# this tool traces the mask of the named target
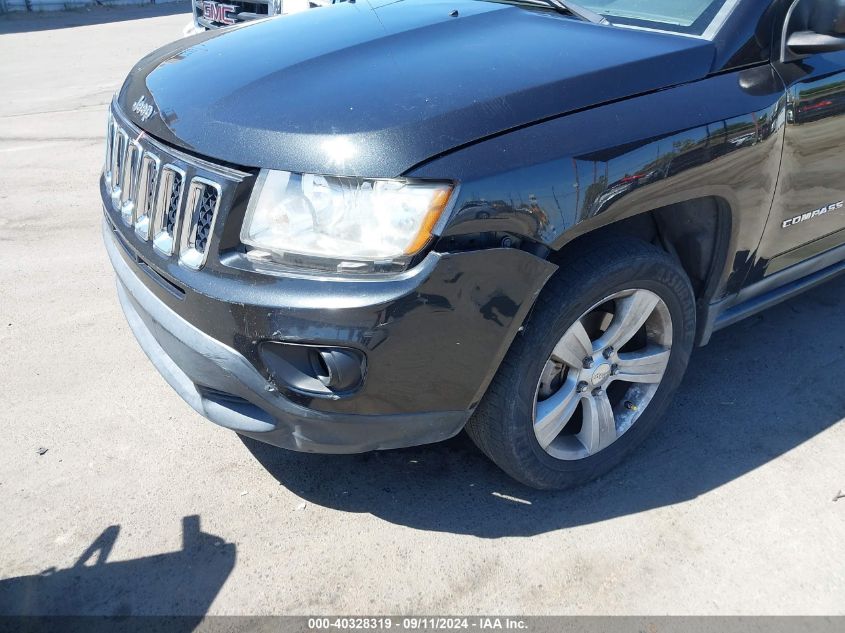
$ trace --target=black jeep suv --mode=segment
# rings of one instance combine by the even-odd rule
[[[552,0],[360,0],[324,9],[193,36],[152,53],[136,65],[111,106],[102,193],[105,209],[104,236],[126,317],[145,352],[174,389],[201,415],[242,434],[293,450],[333,453],[386,449],[442,440],[464,429],[490,458],[519,481],[540,488],[563,488],[605,473],[638,445],[657,424],[683,376],[691,351],[719,329],[845,271],[845,0],[585,0],[581,5]]]

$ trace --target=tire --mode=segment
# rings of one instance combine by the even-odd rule
[[[695,336],[695,298],[688,277],[676,261],[659,248],[639,240],[623,236],[607,235],[578,242],[563,253],[558,270],[543,290],[521,334],[517,336],[466,429],[473,441],[489,458],[516,480],[538,489],[564,489],[582,484],[607,473],[643,442],[662,417],[685,373]],[[587,370],[588,357],[581,369],[558,362],[553,356],[580,331],[575,324],[592,323],[598,344],[613,338],[614,319],[623,320],[627,306],[644,297],[654,302],[651,292],[659,299],[657,306],[631,341],[615,351],[609,346]],[[578,406],[569,422],[546,449],[537,437],[549,438],[535,430],[535,404],[538,422],[547,419],[539,414],[553,406],[539,401],[546,384],[540,378],[554,374],[548,385],[561,384],[560,390],[548,397],[564,402],[564,386],[577,382]],[[624,358],[645,358],[648,354],[660,355],[661,378],[651,377],[649,385],[626,383],[625,377],[643,374],[618,368],[632,366]],[[631,394],[651,393],[641,410],[629,398],[614,404],[611,392]],[[601,381],[608,368],[595,366],[607,353],[616,354],[612,377]],[[604,419],[604,431],[595,432],[588,420]],[[623,352],[636,342],[643,347],[632,353]],[[650,342],[652,336],[659,336],[664,348]],[[613,409],[604,408],[602,390]],[[612,429],[608,430],[607,411],[611,411]],[[615,331],[622,332],[622,323]]]

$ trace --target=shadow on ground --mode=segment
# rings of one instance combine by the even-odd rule
[[[40,574],[0,580],[0,616],[25,616],[100,615],[121,618],[132,615],[171,615],[175,613],[190,614],[197,617],[178,618],[169,630],[193,630],[206,612],[234,567],[236,555],[235,545],[200,530],[200,518],[194,515],[183,518],[183,547],[179,551],[130,560],[109,562],[108,558],[121,529],[116,524],[106,528],[80,556],[74,565],[66,569],[47,569]]]
[[[245,446],[281,484],[312,503],[345,511],[370,513],[390,522],[420,529],[477,535],[481,537],[526,536],[636,513],[689,500],[743,476],[819,434],[845,417],[845,392],[842,388],[845,353],[845,318],[841,297],[845,296],[845,278],[840,278],[716,335],[710,345],[694,353],[690,369],[662,427],[627,461],[602,479],[575,490],[555,493],[534,491],[512,481],[485,458],[464,434],[442,444],[349,456],[330,456],[294,453],[244,438]]]
[[[184,13],[186,17],[185,24],[190,20],[191,4],[186,1],[179,1],[162,4],[151,4],[143,6],[97,6],[60,11],[38,12],[12,12],[0,15],[0,34],[22,33],[69,28],[158,17]],[[173,33],[173,39],[178,38],[182,33]]]

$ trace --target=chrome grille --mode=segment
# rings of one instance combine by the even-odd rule
[[[136,237],[144,242],[151,242],[154,252],[163,257],[178,256],[179,264],[197,270],[205,264],[219,209],[227,191],[245,178],[248,174],[191,157],[160,144],[112,112],[109,116],[103,178],[107,198],[111,198],[111,210],[126,226],[133,227]]]

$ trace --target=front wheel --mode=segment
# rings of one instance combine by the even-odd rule
[[[657,424],[683,376],[693,344],[695,327],[695,302],[690,283],[682,268],[667,254],[653,245],[627,237],[610,237],[591,244],[581,243],[566,253],[558,271],[545,288],[522,335],[516,339],[466,430],[477,445],[495,462],[517,480],[536,488],[559,489],[580,484],[606,473],[636,447]]]

